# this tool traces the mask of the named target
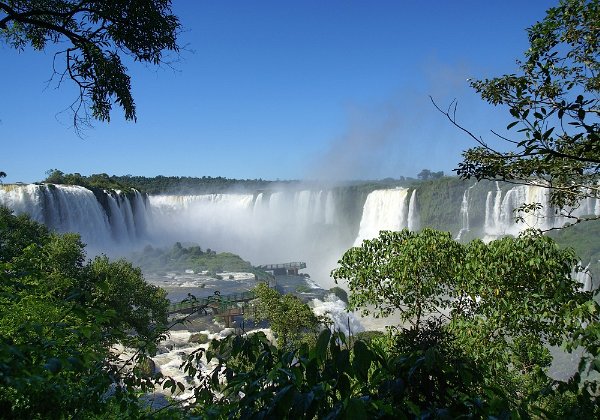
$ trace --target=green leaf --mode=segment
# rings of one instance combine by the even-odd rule
[[[355,344],[353,349],[354,353],[354,357],[352,363],[354,369],[356,374],[360,380],[364,381],[368,381],[368,373],[371,363],[373,359],[372,354],[366,344],[362,341],[357,341]]]
[[[342,399],[346,399],[350,396],[351,390],[351,385],[349,377],[344,373],[343,373],[339,375],[336,388],[340,393]]]
[[[600,358],[595,358],[593,361],[592,366],[595,371],[600,372]]]
[[[51,372],[51,373],[56,374],[62,369],[62,364],[60,360],[60,359],[54,357],[49,359],[48,360],[44,366],[45,368]]]
[[[331,331],[326,327],[319,335],[315,349],[316,353],[316,357],[319,361],[323,361],[326,357],[328,344],[331,337]]]
[[[367,418],[367,412],[365,408],[365,402],[360,399],[354,398],[349,400],[344,412],[344,418],[351,420],[362,420]]]

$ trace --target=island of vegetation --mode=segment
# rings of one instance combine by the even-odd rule
[[[242,272],[255,274],[257,279],[264,279],[269,277],[267,273],[252,266],[250,262],[244,260],[239,256],[235,254],[227,252],[222,252],[218,253],[210,248],[203,250],[199,245],[193,245],[183,246],[180,242],[176,242],[171,248],[156,248],[149,245],[139,252],[133,253],[129,258],[134,264],[141,267],[145,272],[158,273],[163,273],[169,271],[177,271],[182,272],[186,270],[191,270],[197,273],[204,272],[213,275],[224,272]]]

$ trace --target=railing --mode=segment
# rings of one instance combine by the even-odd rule
[[[285,269],[289,268],[296,269],[301,269],[306,268],[306,263],[304,262],[289,262],[291,263],[271,264],[261,265],[257,268],[264,270]]]
[[[248,302],[256,297],[253,291],[242,292],[223,296],[217,291],[215,291],[214,295],[208,297],[188,299],[181,302],[170,304],[168,310],[168,314],[198,310],[207,313],[210,308],[216,315],[238,306],[238,302]]]

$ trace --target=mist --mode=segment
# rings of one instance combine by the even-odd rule
[[[458,101],[466,125],[478,129],[481,121],[474,122],[479,115],[471,113],[471,108],[480,101],[471,89],[467,80],[473,77],[475,67],[464,61],[448,64],[433,54],[421,63],[420,88],[412,87],[413,83],[407,80],[401,81],[401,86],[384,97],[365,102],[350,101],[346,104],[344,125],[339,135],[329,140],[313,158],[304,174],[304,178],[330,182],[339,182],[347,180],[414,177],[425,168],[450,174],[460,160],[462,151],[470,145],[470,140],[447,120],[432,104],[431,97],[444,109],[454,100]]]
[[[295,185],[291,188],[252,194],[213,194],[190,196],[150,196],[149,201],[152,230],[148,234],[148,240],[153,244],[169,245],[176,241],[197,243],[204,248],[210,248],[218,252],[234,252],[254,265],[300,261],[307,262],[307,270],[321,286],[333,286],[328,274],[344,251],[352,245],[357,230],[340,225],[347,220],[336,207],[334,191],[322,189],[306,189],[298,191]]]

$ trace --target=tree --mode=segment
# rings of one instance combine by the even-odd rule
[[[168,301],[163,290],[144,282],[140,271],[124,261],[110,262],[105,256],[86,263],[83,243],[77,234],[60,235],[49,232],[47,228],[23,215],[14,217],[8,209],[0,207],[0,411],[3,416],[13,418],[61,418],[67,415],[83,417],[106,412],[115,401],[124,410],[139,408],[135,388],[146,390],[154,388],[154,380],[138,368],[154,350],[157,342],[165,334]],[[134,353],[125,363],[115,345],[127,345]]]
[[[275,336],[279,347],[284,348],[294,345],[298,345],[311,335],[316,335],[319,328],[319,320],[315,315],[310,307],[301,301],[295,296],[287,294],[283,296],[277,291],[268,287],[266,283],[261,283],[253,289],[257,297],[256,306],[256,319],[269,321],[269,325]]]
[[[365,316],[373,313],[375,317],[386,317],[395,313],[399,314],[401,321],[406,322],[417,331],[429,316],[439,314],[450,306],[452,298],[450,293],[453,288],[453,282],[459,277],[460,265],[464,257],[464,249],[460,244],[453,240],[449,233],[426,229],[415,233],[405,229],[398,232],[382,231],[378,238],[364,241],[361,246],[352,248],[345,253],[339,262],[339,267],[331,273],[336,281],[347,279],[350,292],[349,309],[360,309]]]
[[[504,398],[494,390],[482,392],[481,377],[473,368],[473,364],[465,357],[448,357],[436,348],[409,351],[400,357],[381,348],[359,341],[350,346],[344,335],[324,329],[314,344],[291,348],[280,348],[271,344],[263,332],[240,336],[231,335],[223,340],[214,340],[208,350],[198,349],[185,364],[185,372],[196,379],[193,389],[196,400],[184,408],[192,417],[211,418],[329,418],[381,419],[398,418],[453,418],[508,417]],[[202,374],[204,357],[217,364],[208,374]]]
[[[563,345],[570,349],[582,344],[592,355],[582,366],[600,371],[597,334],[600,323],[600,305],[592,299],[593,293],[580,291],[580,284],[572,278],[572,269],[578,265],[573,250],[559,248],[549,237],[531,233],[518,238],[508,237],[485,244],[480,239],[464,245],[453,240],[448,234],[426,229],[417,233],[406,230],[399,232],[382,231],[379,237],[347,251],[332,274],[336,281],[347,278],[350,291],[350,307],[385,317],[395,314],[410,327],[401,326],[396,336],[404,352],[412,352],[433,337],[436,344],[438,335],[450,334],[450,342],[481,369],[487,386],[501,387],[509,396],[512,408],[530,411],[538,403],[537,396],[556,388],[546,373],[552,359],[546,345]],[[580,382],[568,392],[588,393],[587,401],[598,402],[593,392],[598,383]],[[430,323],[441,322],[441,329]]]
[[[457,173],[463,178],[498,179],[519,183],[538,184],[550,188],[550,203],[562,209],[565,216],[572,217],[574,222],[596,218],[592,215],[578,218],[572,215],[569,209],[576,206],[587,197],[600,198],[600,24],[600,0],[561,0],[559,5],[548,10],[545,18],[528,29],[529,46],[523,61],[518,61],[519,72],[489,79],[471,81],[471,86],[489,103],[507,108],[513,120],[506,130],[518,130],[512,138],[491,131],[509,147],[502,151],[458,124],[456,117],[456,102],[446,110],[438,109],[455,125],[472,137],[479,145],[463,152],[464,161],[458,165]],[[526,211],[535,208],[536,204],[521,208]]]
[[[431,171],[427,169],[423,169],[417,176],[419,179],[424,180],[428,180],[431,176],[432,175]]]
[[[171,0],[44,0],[38,1],[6,0],[0,2],[0,40],[21,51],[28,45],[37,50],[44,50],[51,44],[57,44],[61,50],[54,55],[53,75],[59,85],[66,79],[71,79],[78,87],[79,95],[70,107],[73,112],[73,122],[76,129],[82,124],[88,124],[90,117],[103,121],[109,121],[113,103],[123,108],[127,120],[136,120],[135,104],[131,92],[130,77],[122,60],[126,57],[141,62],[157,65],[163,63],[165,51],[178,52],[177,37],[180,26],[178,18],[171,13]],[[63,66],[57,63],[63,59]]]
[[[465,352],[477,362],[482,362],[488,369],[487,374],[511,396],[513,401],[525,401],[551,384],[547,374],[552,358],[546,346],[573,345],[586,324],[599,325],[598,304],[592,300],[592,292],[582,292],[580,284],[571,276],[578,260],[571,249],[562,249],[549,237],[537,234],[528,234],[517,238],[507,237],[485,244],[479,239],[465,245],[466,251],[461,273],[454,295],[457,299],[454,306],[449,327]]]

